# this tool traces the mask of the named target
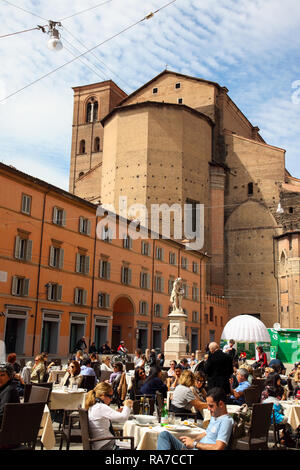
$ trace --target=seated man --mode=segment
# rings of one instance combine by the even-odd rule
[[[230,386],[230,390],[231,394],[229,398],[227,400],[227,404],[230,404],[241,405],[245,403],[244,394],[244,390],[250,386],[250,384],[247,379],[248,379],[248,372],[246,369],[240,368],[237,372],[236,377],[238,382],[238,386],[235,388],[233,388],[233,378],[229,378]]]
[[[216,387],[211,389],[208,393],[206,401],[212,416],[207,429],[196,437],[183,436],[178,439],[166,430],[159,434],[157,445],[157,450],[184,450],[188,449],[207,450],[225,450],[229,442],[231,436],[233,425],[233,419],[228,415],[225,402],[226,402],[226,393],[221,389]]]
[[[95,383],[94,381],[95,387],[97,384],[97,379],[96,374],[94,370],[91,366],[91,359],[89,358],[85,358],[87,359],[84,359],[81,367],[80,374],[82,376],[94,376],[95,378]]]
[[[181,375],[183,371],[182,366],[179,364],[178,363],[175,367],[175,375],[167,378],[166,383],[167,386],[169,391],[173,389],[179,384],[179,380]]]

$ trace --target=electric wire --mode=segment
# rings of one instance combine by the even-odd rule
[[[91,48],[70,60],[50,71],[43,75],[37,79],[12,93],[4,98],[0,100],[0,103],[3,102],[21,92],[40,81],[45,78],[60,70],[64,67],[72,63],[82,57],[91,52],[110,41],[115,38],[128,31],[146,20],[151,18],[154,14],[165,8],[177,0],[173,0],[153,13],[147,15],[143,18],[128,26],[122,30],[112,36],[97,44]]]

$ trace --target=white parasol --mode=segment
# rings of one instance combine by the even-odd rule
[[[232,339],[236,342],[244,343],[271,342],[270,336],[268,331],[264,323],[257,318],[253,316],[244,314],[246,315],[240,315],[233,318],[227,322],[221,335],[221,339],[226,340]]]

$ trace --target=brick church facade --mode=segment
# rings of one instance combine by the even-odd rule
[[[112,80],[74,88],[74,109],[69,192],[94,203],[111,204],[120,213],[119,196],[127,196],[128,205],[141,203],[151,210],[152,204],[204,204],[204,252],[209,255],[206,290],[210,293],[225,297],[228,301],[230,317],[242,314],[257,315],[269,328],[277,321],[284,327],[300,327],[296,295],[290,296],[288,301],[282,282],[290,283],[290,276],[296,276],[300,259],[290,242],[282,249],[282,239],[298,239],[299,219],[300,180],[291,176],[285,168],[285,150],[266,143],[259,133],[259,127],[253,126],[228,95],[228,89],[213,82],[172,72],[166,70],[128,96]],[[282,271],[282,255],[293,271]],[[277,212],[279,202],[284,212]]]

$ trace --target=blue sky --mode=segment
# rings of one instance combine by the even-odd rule
[[[214,81],[228,88],[230,96],[252,123],[260,128],[261,135],[269,144],[286,149],[286,166],[293,176],[300,178],[300,163],[298,157],[300,142],[300,77],[300,36],[299,32],[300,4],[298,0],[178,0],[173,4],[162,10],[151,19],[143,22],[100,47],[80,61],[76,61],[4,101],[0,102],[1,161],[65,189],[68,185],[73,104],[73,92],[71,87],[111,79],[129,94],[162,71],[168,64],[168,69]],[[68,61],[77,55],[110,37],[167,3],[167,0],[93,0],[10,0],[14,4],[45,19],[58,20],[99,4],[103,5],[63,21],[62,38],[65,48],[57,53],[49,51],[46,44],[48,37],[38,30],[0,39],[0,100]],[[0,0],[1,35],[35,27],[38,24],[47,24],[42,19],[25,12]]]

